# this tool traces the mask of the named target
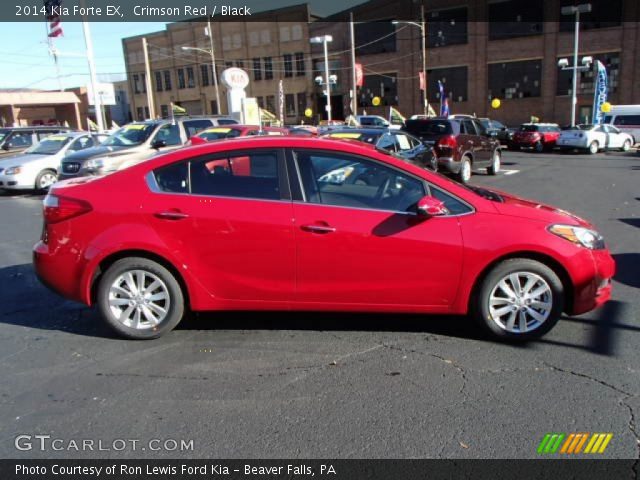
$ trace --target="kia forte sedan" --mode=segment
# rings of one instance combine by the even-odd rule
[[[44,226],[41,240],[34,248],[34,266],[41,281],[65,297],[98,308],[106,323],[125,338],[154,339],[175,328],[187,311],[260,310],[402,312],[433,314],[467,314],[497,338],[527,340],[547,333],[565,311],[570,316],[590,311],[609,300],[615,266],[602,237],[588,222],[562,210],[500,192],[463,186],[425,169],[362,143],[298,137],[257,137],[215,142],[174,151],[107,176],[80,178],[53,185],[44,201]]]

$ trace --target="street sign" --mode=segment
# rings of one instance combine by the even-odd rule
[[[97,83],[98,94],[100,101],[102,105],[116,105],[116,101],[114,87],[112,83]],[[87,84],[87,89],[88,101],[89,105],[94,105],[94,97],[92,88],[91,84]]]

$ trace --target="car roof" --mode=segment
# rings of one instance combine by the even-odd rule
[[[338,133],[356,133],[374,135],[380,135],[386,133],[392,133],[387,130],[389,129],[383,128],[378,127],[376,128],[343,128],[333,129],[325,133],[324,135],[329,136]]]

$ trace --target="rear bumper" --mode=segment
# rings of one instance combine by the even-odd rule
[[[454,158],[450,157],[438,157],[438,163],[439,169],[455,174],[459,173],[460,169],[460,162],[457,162]]]
[[[41,241],[34,246],[33,253],[33,263],[35,272],[39,280],[48,288],[54,292],[66,298],[82,303],[86,303],[80,290],[80,283],[79,279],[82,277],[82,271],[78,267],[78,259],[69,253],[59,252],[55,255],[50,250],[49,246]]]
[[[611,298],[612,289],[612,285],[611,281],[615,273],[615,263],[608,250],[597,250],[591,252],[593,268],[592,273],[579,281],[574,287],[575,289],[574,294],[573,307],[570,314],[577,315],[590,311],[602,305]]]

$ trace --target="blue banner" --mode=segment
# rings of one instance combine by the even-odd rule
[[[606,69],[602,62],[598,61],[596,62],[597,68],[597,76],[595,86],[593,109],[593,113],[592,124],[599,124],[603,123],[605,113],[601,111],[602,104],[606,102],[607,98],[608,88],[607,82],[608,82]]]

